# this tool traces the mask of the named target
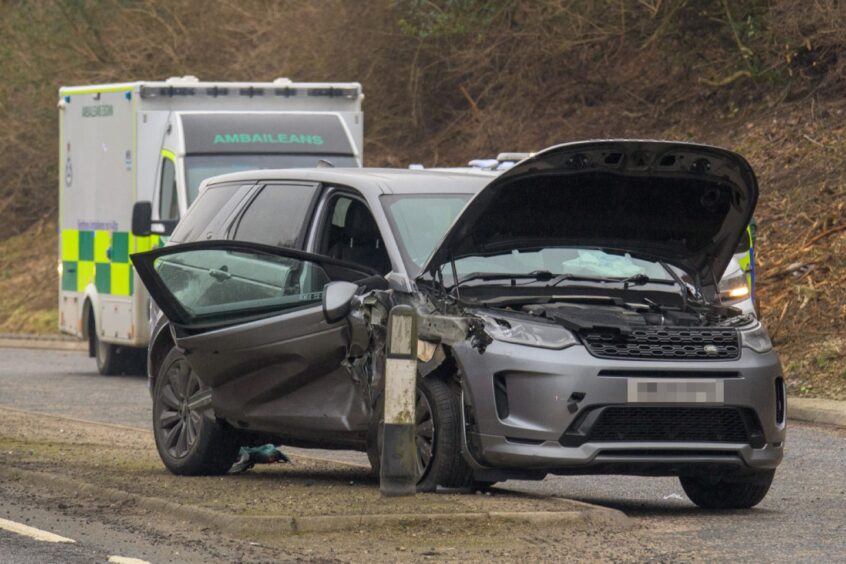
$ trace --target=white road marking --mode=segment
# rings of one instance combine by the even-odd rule
[[[58,543],[75,543],[75,540],[64,537],[23,524],[0,518],[0,529],[2,529],[40,541]]]
[[[119,564],[151,564],[147,561],[135,558],[113,555],[108,558],[108,563]]]

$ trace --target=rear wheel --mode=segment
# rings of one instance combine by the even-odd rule
[[[237,433],[215,417],[211,408],[198,408],[192,405],[206,394],[207,390],[188,363],[181,351],[174,347],[166,356],[159,370],[154,390],[153,423],[156,446],[163,463],[172,473],[180,475],[223,475],[236,460],[238,451]]]
[[[707,509],[747,509],[753,507],[762,501],[767,494],[774,477],[774,469],[741,476],[694,477],[688,476],[681,476],[680,481],[683,488],[688,497],[699,507]]]
[[[466,487],[472,483],[472,473],[462,457],[461,450],[461,421],[459,397],[445,382],[436,378],[423,378],[418,380],[417,391],[417,400],[415,408],[416,429],[415,438],[417,453],[417,471],[418,479],[417,490],[425,492],[434,491],[437,486],[452,488]],[[377,407],[380,417],[371,426],[368,438],[368,456],[374,471],[378,476],[380,466],[384,407],[381,400]]]

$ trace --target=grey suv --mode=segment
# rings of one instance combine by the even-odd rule
[[[749,508],[764,499],[783,454],[786,416],[785,391],[779,360],[760,321],[722,301],[717,283],[751,218],[759,191],[752,169],[741,156],[715,147],[659,141],[594,141],[551,146],[500,175],[427,171],[321,169],[247,172],[210,179],[166,248],[132,256],[139,275],[157,305],[148,357],[156,443],[166,467],[178,474],[223,473],[233,463],[239,443],[270,438],[289,444],[366,450],[378,469],[386,316],[393,304],[414,306],[420,331],[417,419],[419,490],[487,484],[512,478],[541,479],[548,474],[622,474],[678,477],[691,500],[705,508]]]

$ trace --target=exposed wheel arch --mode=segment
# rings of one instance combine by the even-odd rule
[[[173,339],[169,328],[169,324],[166,323],[156,332],[148,347],[148,370],[149,388],[151,392],[155,389],[156,382],[156,378],[163,363],[168,354],[176,345]]]

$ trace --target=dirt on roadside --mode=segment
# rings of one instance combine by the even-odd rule
[[[276,516],[438,514],[490,512],[565,511],[584,509],[584,505],[558,497],[537,497],[496,490],[488,494],[419,494],[413,498],[383,499],[369,469],[325,460],[295,456],[293,463],[257,467],[242,475],[218,477],[179,477],[169,474],[159,461],[150,433],[124,428],[0,409],[0,466],[24,472],[58,475],[94,486],[240,516]],[[615,536],[631,534],[611,527],[553,527],[520,523],[469,522],[461,526],[437,522],[398,524],[336,532],[286,534],[274,536],[247,534],[248,540],[280,548],[279,556],[323,560],[395,560],[446,559],[451,560],[512,559],[530,553],[541,559],[557,558],[556,543],[575,535],[581,544],[598,534]],[[84,495],[47,487],[29,488],[24,478],[11,485],[51,507],[122,522],[129,521],[170,536],[174,517],[157,513],[129,501],[121,503],[99,498],[87,488]],[[192,528],[179,517],[175,523],[180,529]],[[227,531],[204,530],[211,536],[227,535]]]
[[[367,468],[313,458],[295,457],[291,464],[260,465],[243,474],[220,477],[196,477],[174,476],[167,472],[158,458],[151,433],[60,419],[43,420],[34,425],[32,415],[0,410],[0,462],[25,470],[55,472],[59,467],[63,475],[90,483],[148,497],[165,499],[179,503],[232,514],[250,516],[380,515],[415,513],[428,514],[471,513],[509,511],[564,511],[581,509],[578,504],[555,498],[543,499],[513,494],[479,495],[454,495],[420,494],[411,498],[384,498],[380,496],[377,480]]]

